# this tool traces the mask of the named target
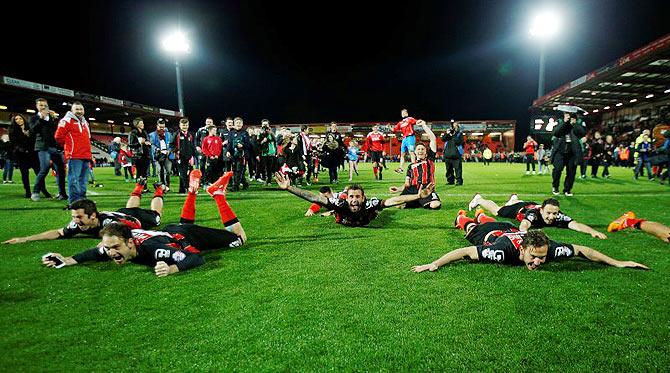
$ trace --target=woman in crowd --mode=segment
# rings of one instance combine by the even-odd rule
[[[27,123],[24,117],[20,114],[17,114],[12,117],[9,129],[9,136],[12,147],[13,156],[19,168],[22,178],[22,182],[25,192],[25,198],[31,198],[31,185],[29,179],[29,170],[32,168],[36,176],[39,171],[39,161],[34,150],[35,145],[35,141],[34,137],[30,135]],[[39,186],[40,191],[44,194],[48,194],[44,181]]]

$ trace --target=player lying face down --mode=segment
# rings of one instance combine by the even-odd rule
[[[367,198],[363,189],[360,185],[351,185],[346,188],[346,199],[338,198],[337,197],[327,198],[322,194],[318,195],[291,185],[289,177],[279,172],[274,175],[280,189],[285,190],[301,198],[324,207],[328,210],[334,210],[336,217],[336,222],[343,225],[356,227],[368,225],[378,214],[382,209],[424,198],[431,194],[435,184],[429,184],[426,188],[422,188],[414,195],[407,195],[394,197],[384,200],[380,200],[375,197]]]
[[[620,261],[609,257],[589,247],[551,241],[542,230],[520,231],[510,223],[491,220],[481,223],[467,217],[464,210],[460,210],[455,222],[457,227],[466,231],[466,239],[473,245],[454,250],[446,254],[432,263],[412,267],[413,272],[435,271],[440,267],[459,260],[468,259],[474,262],[497,263],[511,265],[523,265],[530,270],[535,270],[548,261],[571,258],[578,256],[588,260],[622,268],[624,267],[648,269],[645,265],[630,261]]]

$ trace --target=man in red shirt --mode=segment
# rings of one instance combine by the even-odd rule
[[[384,138],[384,134],[379,131],[379,125],[374,125],[371,132],[367,135],[366,142],[367,148],[370,152],[374,175],[376,179],[382,180],[382,171],[383,169],[381,161],[383,154]]]
[[[536,141],[532,139],[532,137],[528,135],[527,140],[524,144],[525,153],[526,171],[526,175],[530,175],[530,167],[532,164],[532,175],[536,174],[535,163],[535,155],[536,149],[538,145]]]
[[[417,121],[415,118],[409,116],[407,109],[402,109],[401,112],[402,120],[393,128],[393,132],[402,132],[403,140],[402,138],[401,151],[400,164],[399,168],[395,170],[399,174],[405,172],[403,168],[405,156],[409,152],[413,164],[416,160],[414,151],[415,145],[414,126]]]
[[[212,183],[219,178],[221,170],[220,158],[222,153],[222,139],[217,134],[217,129],[215,125],[212,124],[207,126],[208,134],[203,140],[201,145],[202,153],[206,161],[206,172],[205,179],[208,183]]]
[[[64,147],[64,156],[68,171],[67,177],[69,192],[69,204],[86,197],[89,164],[92,160],[89,125],[84,117],[84,108],[82,104],[78,102],[74,102],[71,107],[71,110],[60,120],[54,136],[55,140]]]

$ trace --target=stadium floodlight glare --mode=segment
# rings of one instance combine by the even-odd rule
[[[98,106],[97,108],[96,106],[95,111],[101,111],[101,110]]]
[[[8,108],[8,107],[4,105],[0,105],[0,110],[7,110]]]
[[[106,121],[111,124],[114,124],[114,122],[115,121],[111,120]]]
[[[637,99],[632,99],[628,102],[633,103],[634,103],[638,101]]]
[[[655,96],[653,94],[649,94],[644,97],[648,99],[650,98],[652,98]]]
[[[619,107],[623,105],[623,103],[618,103],[614,106]]]
[[[592,109],[592,113],[596,113],[600,111],[598,109],[594,109],[593,111]]]
[[[663,92],[666,93],[670,93],[670,89],[667,89]]]
[[[539,80],[537,97],[539,98],[544,95],[545,83],[545,49],[548,41],[558,34],[560,27],[560,18],[558,12],[552,9],[545,9],[534,17],[529,30],[530,36],[535,39],[539,40],[540,46]]]
[[[96,121],[96,118],[91,117],[87,118],[90,120],[88,121]]]
[[[602,109],[607,110],[611,109],[610,108],[610,106],[606,106]]]
[[[36,111],[32,109],[27,109],[26,112],[29,113],[33,114],[37,112]]]
[[[175,58],[175,62],[177,86],[177,90],[179,111],[183,117],[185,113],[183,98],[183,93],[181,73],[181,66],[179,61],[179,57],[191,52],[190,43],[185,34],[180,30],[176,30],[164,37],[162,41],[162,45],[163,49]]]

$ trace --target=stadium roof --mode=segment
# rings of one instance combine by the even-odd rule
[[[657,40],[573,81],[568,83],[549,93],[533,101],[532,109],[549,110],[560,104],[566,104],[578,106],[590,113],[600,113],[618,109],[623,106],[634,106],[644,103],[670,98],[670,33]]]
[[[14,78],[6,76],[0,76],[0,104],[3,110],[19,113],[32,113],[35,108],[35,98],[42,97],[49,101],[51,109],[59,113],[63,114],[67,106],[74,101],[79,101],[85,106],[87,118],[96,118],[90,122],[114,124],[120,126],[127,126],[131,124],[134,117],[142,116],[149,125],[155,123],[158,117],[163,117],[174,123],[182,115],[178,112],[129,101],[92,94]]]

